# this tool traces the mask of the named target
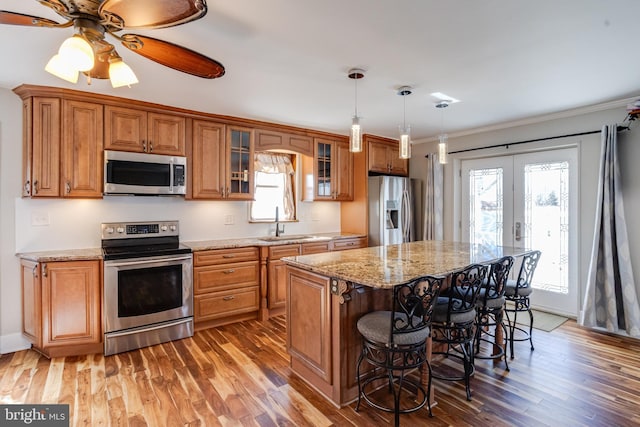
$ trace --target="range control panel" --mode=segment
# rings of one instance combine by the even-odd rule
[[[103,223],[101,226],[103,240],[129,238],[145,238],[154,237],[175,236],[179,235],[179,221],[162,221],[160,222],[140,222],[118,223]]]

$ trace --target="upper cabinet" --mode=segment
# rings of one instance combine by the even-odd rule
[[[192,190],[190,195],[194,199],[222,199],[253,200],[254,165],[253,158],[254,154],[253,129],[235,126],[204,120],[193,120],[192,130],[191,165],[190,170]]]
[[[123,107],[107,105],[105,109],[105,149],[112,150],[140,152],[159,154],[185,156],[186,127],[186,118],[179,115],[167,114]]]
[[[103,105],[95,103],[48,97],[23,97],[23,196],[32,197],[81,197],[85,198],[102,197]]]
[[[408,159],[399,159],[398,145],[398,141],[372,137],[367,138],[369,142],[368,153],[369,166],[368,168],[369,172],[404,176],[408,176]]]
[[[315,138],[314,172],[313,195],[313,200],[331,200],[344,201],[353,200],[353,155],[349,150],[348,141],[335,139]]]

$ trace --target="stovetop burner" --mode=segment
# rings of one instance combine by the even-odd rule
[[[104,260],[126,259],[191,253],[192,249],[179,243],[178,221],[166,221],[162,222],[110,223],[102,224],[102,247]]]

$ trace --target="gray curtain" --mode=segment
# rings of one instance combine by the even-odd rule
[[[585,326],[604,329],[611,332],[626,332],[629,336],[640,337],[640,312],[631,263],[620,181],[619,163],[617,157],[617,124],[603,126],[602,132],[602,146],[594,239],[585,296],[580,323]]]
[[[439,163],[438,157],[438,153],[431,153],[427,155],[427,162],[425,184],[425,209],[423,240],[443,240],[443,165]]]

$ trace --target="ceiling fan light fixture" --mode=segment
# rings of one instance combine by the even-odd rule
[[[109,71],[109,77],[113,88],[118,88],[126,85],[126,86],[130,87],[130,85],[138,83],[138,79],[132,69],[119,57],[110,60]]]
[[[67,65],[79,71],[87,71],[93,68],[95,58],[93,48],[89,42],[82,36],[76,34],[64,41],[60,47],[58,54]]]
[[[78,70],[73,68],[69,66],[59,54],[55,54],[48,62],[45,67],[45,71],[50,73],[57,77],[72,83],[77,83],[79,74]]]

